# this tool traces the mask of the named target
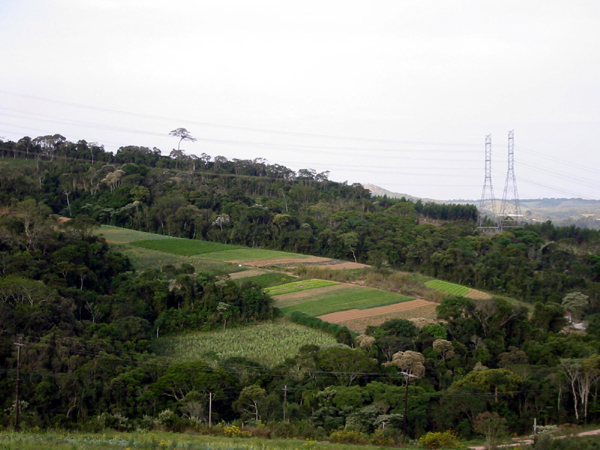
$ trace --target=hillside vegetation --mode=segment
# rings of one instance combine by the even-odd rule
[[[596,395],[600,379],[600,265],[598,232],[544,223],[485,237],[476,232],[474,207],[374,198],[360,186],[329,181],[326,174],[305,169],[296,172],[260,159],[227,161],[223,156],[190,158],[179,152],[172,158],[142,147],[122,147],[115,156],[85,142],[71,143],[59,135],[0,143],[0,164],[0,364],[0,426],[14,427],[18,408],[21,426],[97,431],[166,430],[230,436],[242,431],[258,436],[305,438],[392,446],[400,443],[405,416],[409,438],[452,431],[466,440],[478,436],[488,423],[511,434],[529,432],[534,419],[547,425],[600,423],[600,404]],[[356,308],[348,322],[369,318],[354,313],[405,304],[425,292],[430,298],[416,301],[430,312],[435,305],[436,320],[418,324],[396,317],[363,326],[358,336],[343,326],[313,316]],[[262,288],[290,282],[291,277],[365,284],[313,287],[272,296]],[[253,335],[258,330],[287,325],[288,318],[306,339]],[[257,261],[287,269],[286,276],[265,276]],[[347,271],[331,268],[342,260],[372,265]],[[230,279],[229,275],[247,270],[253,262],[251,277]],[[486,292],[490,298],[468,298],[472,288]],[[20,374],[19,403],[15,403],[18,360]],[[564,316],[568,311],[570,320],[588,329],[576,331]],[[250,345],[240,353],[230,353],[243,342]],[[109,225],[103,239],[98,224]],[[274,347],[257,351],[268,342]]]

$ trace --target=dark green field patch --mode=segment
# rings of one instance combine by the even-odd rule
[[[234,281],[241,284],[249,281],[258,286],[265,288],[272,286],[280,285],[288,282],[295,279],[295,278],[285,274],[273,272],[274,273],[267,273],[251,277],[240,278]]]
[[[132,245],[148,249],[185,256],[192,256],[241,248],[237,246],[204,241],[178,238],[171,238],[173,239],[151,240],[144,240],[133,242],[129,245]]]
[[[380,290],[354,287],[345,289],[341,289],[301,299],[298,303],[282,308],[282,311],[287,314],[293,311],[298,311],[315,316],[352,309],[366,309],[378,306],[383,306],[413,300],[414,298]]]

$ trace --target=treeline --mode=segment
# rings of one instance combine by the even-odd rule
[[[205,154],[197,158],[175,149],[171,156],[161,156],[159,150],[133,146],[121,147],[115,155],[82,140],[75,144],[55,136],[1,143],[5,164],[0,165],[0,204],[6,205],[31,197],[48,205],[55,214],[73,217],[84,214],[102,223],[173,236],[304,253],[423,273],[432,276],[532,302],[559,302],[567,292],[582,291],[591,298],[590,312],[598,311],[600,264],[597,254],[600,247],[599,231],[571,227],[556,227],[549,223],[511,230],[492,236],[479,236],[475,226],[477,211],[474,205],[446,205],[376,197],[359,185],[349,185],[328,180],[327,174],[305,169],[296,172],[276,164],[269,164],[263,159],[229,161],[222,156],[212,157]]]

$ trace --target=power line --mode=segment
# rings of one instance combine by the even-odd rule
[[[285,131],[232,125],[198,121],[186,119],[175,118],[130,112],[63,101],[10,92],[0,89],[0,93],[25,98],[33,99],[51,103],[80,108],[111,113],[156,120],[168,120],[174,122],[192,124],[202,126],[227,129],[289,136],[321,138],[325,139],[388,143],[420,145],[461,146],[475,146],[474,144],[439,142],[413,141],[345,136],[310,133]]]

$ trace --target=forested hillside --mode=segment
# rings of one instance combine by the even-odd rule
[[[542,424],[598,422],[600,407],[596,394],[600,375],[600,288],[599,235],[597,231],[555,227],[550,223],[483,237],[475,231],[476,210],[471,206],[430,204],[373,197],[361,186],[333,182],[309,169],[294,171],[259,159],[230,161],[221,156],[195,158],[176,151],[164,158],[156,148],[124,147],[113,155],[83,141],[74,144],[57,135],[0,143],[0,393],[0,425],[9,426],[15,420],[15,388],[18,338],[22,334],[20,404],[23,427],[206,430],[210,402],[211,422],[270,424],[256,432],[277,436],[294,435],[322,439],[341,433],[386,445],[398,441],[406,406],[408,434],[416,438],[430,431],[456,430],[462,438],[473,437],[487,419],[518,434],[530,429],[535,417]],[[437,309],[440,322],[418,328],[410,321],[397,319],[369,329],[356,339],[343,329],[337,335],[338,345],[306,346],[282,364],[270,368],[250,358],[220,359],[211,354],[201,361],[174,363],[149,351],[157,336],[192,330],[221,330],[273,319],[279,314],[270,296],[254,284],[233,281],[185,264],[140,271],[93,231],[99,222],[172,236],[289,251],[369,263],[381,275],[395,269],[419,272],[493,293],[491,301],[447,296]],[[586,319],[587,333],[566,332],[565,307],[576,320]],[[530,310],[504,297],[513,297],[533,304]]]
[[[598,299],[600,275],[600,260],[597,254],[600,245],[599,232],[573,227],[558,228],[549,223],[508,231],[491,237],[478,235],[475,229],[476,209],[471,205],[446,205],[373,197],[361,186],[328,181],[327,174],[304,168],[297,173],[285,167],[262,160],[228,160],[222,156],[187,156],[183,151],[174,150],[169,158],[161,155],[159,150],[133,146],[121,147],[114,155],[84,141],[73,144],[56,135],[3,143],[1,149],[5,164],[1,164],[0,201],[6,205],[29,198],[44,202],[56,214],[73,218],[81,213],[103,223],[174,236],[297,252],[374,264],[414,271],[533,302],[559,301],[570,290],[582,291],[590,296],[594,309]]]

